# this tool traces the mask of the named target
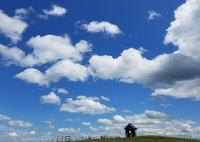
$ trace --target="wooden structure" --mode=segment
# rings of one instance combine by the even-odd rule
[[[70,136],[57,136],[57,138],[51,141],[54,142],[71,142]]]
[[[128,137],[135,137],[136,136],[136,132],[137,128],[132,124],[130,123],[124,127],[125,131],[125,136]]]

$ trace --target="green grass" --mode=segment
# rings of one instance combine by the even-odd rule
[[[139,136],[141,137],[137,136],[139,137],[129,138],[112,138],[104,139],[88,140],[84,140],[80,142],[200,142],[200,140],[186,139],[178,138],[166,137],[150,136]]]

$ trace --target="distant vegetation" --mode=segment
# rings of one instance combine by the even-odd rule
[[[104,139],[88,140],[84,140],[80,142],[200,142],[200,140],[188,139],[178,138],[166,137],[150,136],[137,136],[139,137],[129,138],[110,138]]]

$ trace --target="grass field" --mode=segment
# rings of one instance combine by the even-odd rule
[[[142,137],[137,136],[139,137],[129,138],[113,138],[103,139],[89,140],[85,140],[81,142],[200,142],[200,140],[186,139],[179,138],[165,137],[148,136],[140,136]]]

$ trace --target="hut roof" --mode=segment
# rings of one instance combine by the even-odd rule
[[[124,127],[124,129],[135,130],[137,130],[137,128],[131,123],[130,123]]]

